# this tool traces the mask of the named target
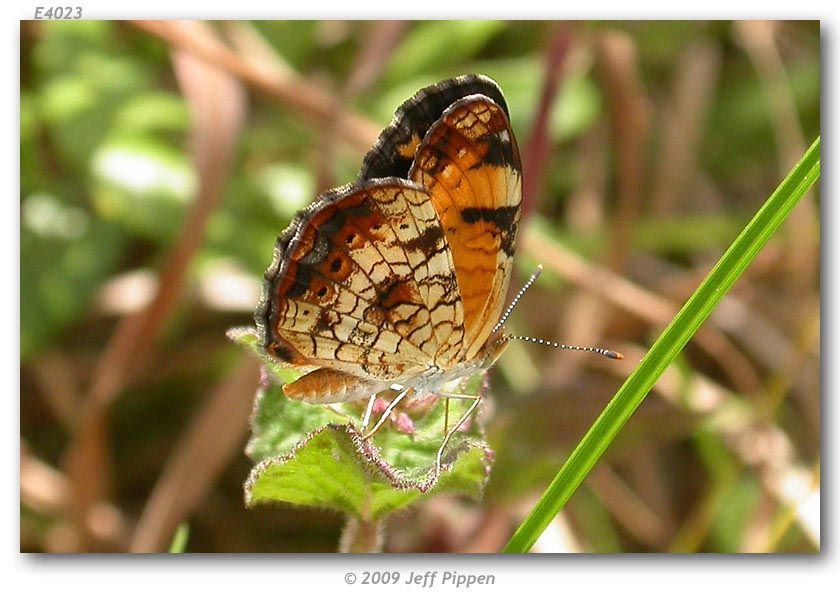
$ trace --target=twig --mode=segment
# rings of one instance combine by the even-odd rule
[[[611,221],[606,255],[603,261],[614,272],[622,271],[629,253],[630,231],[637,216],[641,199],[647,120],[646,106],[638,72],[636,53],[632,39],[623,33],[612,31],[600,35],[596,45],[607,99],[608,113],[617,163],[617,204],[614,217]],[[601,339],[609,307],[598,297],[585,290],[578,290],[568,304],[565,313],[563,333],[573,339]],[[567,355],[557,355],[550,377],[550,381],[557,382],[571,378],[571,371],[583,357]]]
[[[652,209],[662,215],[672,214],[679,202],[684,205],[692,199],[683,197],[693,179],[697,162],[697,148],[703,136],[705,118],[718,80],[721,57],[721,52],[716,44],[704,41],[691,44],[680,54],[675,65],[672,98],[663,111],[661,131],[661,150],[658,154],[655,178],[652,188]]]
[[[658,445],[652,441],[639,443],[629,458],[623,465],[626,471],[628,481],[641,497],[645,498],[646,502],[659,519],[670,538],[676,529],[675,499],[669,494],[669,489],[666,465],[669,450]]]
[[[73,365],[67,357],[56,351],[48,351],[40,354],[31,361],[29,366],[34,376],[35,381],[43,396],[57,418],[68,430],[72,430],[79,409],[83,404],[83,394]]]
[[[606,164],[606,129],[600,124],[582,136],[576,146],[574,152],[578,184],[565,203],[565,221],[570,229],[583,235],[597,233],[604,222],[604,200],[606,196],[607,171]]]
[[[407,21],[378,21],[369,25],[370,31],[363,38],[364,42],[361,51],[357,54],[353,68],[337,96],[331,120],[322,130],[318,165],[318,190],[333,187],[333,163],[337,138],[333,135],[332,131],[342,119],[342,114],[362,92],[380,77],[389,57],[395,49],[407,25]]]
[[[533,122],[528,140],[523,150],[523,187],[522,216],[526,217],[537,209],[542,194],[543,182],[550,151],[549,122],[552,108],[559,92],[564,63],[571,44],[571,34],[566,24],[554,24],[551,29],[551,36],[545,54],[545,64],[543,86],[535,118]]]
[[[69,510],[70,484],[65,475],[31,454],[24,439],[20,441],[20,499],[23,504],[40,514],[59,518],[61,525],[74,540],[78,540],[77,529],[60,521]],[[111,504],[104,503],[98,505],[88,516],[86,527],[87,532],[96,539],[98,546],[112,550],[123,550],[126,545],[126,537],[125,520],[118,508]],[[73,548],[81,551],[85,548]]]
[[[136,26],[219,67],[261,90],[274,96],[286,105],[319,125],[327,123],[332,113],[335,100],[333,96],[318,86],[300,77],[290,67],[276,68],[280,63],[276,60],[271,64],[239,56],[216,38],[193,30],[182,22],[168,21],[135,21]],[[334,133],[363,152],[369,149],[378,135],[380,127],[361,115],[346,110],[338,122]]]
[[[381,76],[388,60],[396,48],[410,22],[403,20],[386,20],[369,23],[369,31],[362,38],[363,46],[356,59],[355,64],[342,89],[341,95],[345,100],[356,98],[376,82]]]
[[[645,148],[648,134],[649,110],[638,71],[638,57],[632,38],[626,34],[611,30],[601,36],[597,45],[599,61],[603,78],[616,156],[617,170],[617,207],[612,222],[607,263],[612,270],[620,272],[628,254],[631,230],[640,208],[646,156]]]

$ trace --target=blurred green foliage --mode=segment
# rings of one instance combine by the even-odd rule
[[[45,401],[30,367],[50,352],[70,356],[84,382],[116,322],[96,304],[97,293],[117,275],[140,269],[157,271],[179,231],[198,184],[188,145],[190,118],[164,42],[126,23],[91,21],[21,23],[20,160],[22,435],[33,452],[58,466],[67,434]],[[554,239],[588,256],[599,256],[610,221],[582,235],[565,220],[566,205],[591,166],[580,162],[586,140],[609,142],[609,102],[590,42],[606,31],[624,31],[637,50],[641,85],[651,109],[650,157],[645,157],[645,203],[656,173],[662,112],[668,107],[679,58],[695,43],[713,46],[721,61],[696,151],[697,177],[674,213],[652,215],[643,210],[632,231],[630,251],[685,265],[719,254],[790,165],[781,165],[766,91],[731,22],[658,22],[571,23],[573,44],[549,121],[551,151],[535,220]],[[196,263],[202,266],[220,258],[258,279],[270,261],[274,240],[296,211],[312,201],[324,176],[318,155],[325,136],[318,126],[262,92],[250,88],[247,120],[237,146],[236,162]],[[206,393],[240,355],[223,336],[226,328],[251,322],[248,312],[215,311],[190,297],[178,311],[161,344],[160,368],[126,392],[115,406],[112,437],[118,474],[114,501],[133,518],[139,513],[166,457]],[[547,46],[556,25],[542,22],[465,21],[408,23],[393,52],[383,58],[374,82],[353,101],[353,108],[384,127],[397,106],[422,86],[459,73],[481,72],[497,80],[505,93],[521,149],[529,139],[542,92]],[[588,373],[565,389],[561,398],[533,398],[514,377],[531,371],[501,364],[492,386],[499,410],[488,432],[498,456],[486,501],[498,506],[541,491],[617,385],[603,373]],[[212,498],[190,522],[190,551],[334,550],[341,522],[330,514],[243,509],[241,488],[250,464],[243,455],[222,476]],[[254,27],[291,68],[333,90],[340,90],[376,27],[372,22],[254,22]],[[820,130],[820,30],[817,21],[781,24],[778,39],[789,90],[805,141],[811,141]],[[696,469],[691,482],[667,484],[685,502],[720,476],[693,435],[694,421],[661,403],[645,406],[617,452],[654,434],[654,442]],[[594,551],[649,549],[622,530],[590,490],[581,490],[568,511]],[[736,478],[701,549],[720,552],[740,548],[744,520],[760,498],[754,477]],[[355,177],[362,153],[338,142],[325,177],[337,186]],[[556,297],[569,288],[547,274],[541,282],[545,309],[558,310]],[[615,163],[611,155],[604,157],[608,211],[615,204]],[[20,519],[44,532],[43,517],[25,509]],[[512,325],[524,332],[541,321],[522,313]],[[809,548],[800,535],[785,539],[785,550]],[[541,258],[522,254],[516,262],[525,271]],[[787,415],[792,427],[805,427],[800,419]],[[200,269],[192,269],[191,286],[197,285]],[[539,318],[539,289],[532,298]],[[669,409],[666,427],[658,417]]]

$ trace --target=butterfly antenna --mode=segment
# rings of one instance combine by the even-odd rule
[[[535,343],[558,349],[596,353],[611,359],[615,359],[619,360],[625,358],[622,354],[618,352],[606,349],[594,347],[586,347],[563,344],[546,340],[535,338],[529,336],[513,335],[506,335],[499,341],[502,342],[517,340]]]
[[[529,288],[532,286],[543,270],[543,266],[539,264],[534,272],[516,294],[510,304],[506,309],[498,322],[491,331],[491,336],[498,332],[504,325],[510,316],[512,312]]]

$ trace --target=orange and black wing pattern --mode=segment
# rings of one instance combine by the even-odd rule
[[[308,208],[300,213],[278,239],[274,261],[266,274],[262,301],[255,314],[266,351],[283,362],[297,366],[329,367],[363,378],[385,381],[403,378],[420,372],[439,361],[450,361],[461,352],[463,341],[463,309],[449,249],[429,195],[419,184],[394,178],[369,180],[324,193]]]
[[[475,74],[469,74],[446,80],[420,90],[398,108],[392,121],[382,132],[374,145],[365,157],[358,177],[359,181],[382,177],[394,177],[407,178],[417,149],[429,130],[452,104],[470,95],[481,94],[496,103],[507,115],[508,109],[504,96],[496,83],[487,77]]]
[[[521,165],[504,98],[494,81],[479,75],[467,75],[424,88],[403,104],[364,160],[358,182],[325,192],[299,214],[279,237],[255,318],[265,351],[283,362],[312,371],[288,387],[288,396],[332,402],[378,390],[376,382],[408,380],[437,369],[444,371],[475,357],[487,341],[500,315],[509,283],[521,203]]]
[[[409,177],[429,192],[449,244],[464,307],[466,360],[474,357],[487,341],[491,331],[501,316],[509,284],[521,209],[522,186],[521,163],[518,148],[505,109],[488,96],[476,93],[452,103],[431,127],[416,151]]]

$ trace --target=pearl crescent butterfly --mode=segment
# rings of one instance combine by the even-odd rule
[[[366,155],[357,182],[321,193],[310,206],[299,213],[278,239],[272,264],[266,271],[263,294],[255,315],[262,346],[274,359],[306,371],[299,379],[284,386],[284,393],[292,399],[321,404],[360,400],[389,389],[414,390],[418,393],[436,393],[445,384],[493,365],[506,344],[497,328],[508,290],[521,210],[522,184],[520,155],[510,123],[508,108],[498,84],[483,75],[463,75],[422,89],[397,109],[393,120]]]

